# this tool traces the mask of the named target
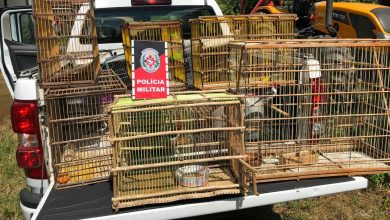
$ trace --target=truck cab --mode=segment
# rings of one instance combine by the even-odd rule
[[[10,94],[15,99],[11,111],[11,118],[14,131],[19,136],[19,145],[16,152],[18,165],[25,170],[26,180],[28,187],[20,192],[20,203],[25,219],[52,219],[89,218],[114,219],[131,217],[135,219],[167,219],[188,217],[241,209],[322,195],[359,189],[367,187],[367,180],[361,177],[347,178],[333,178],[264,184],[257,186],[262,196],[252,195],[246,197],[236,196],[224,198],[200,200],[150,207],[145,207],[127,210],[116,216],[111,209],[111,196],[110,183],[103,183],[66,190],[56,190],[54,184],[53,171],[47,137],[47,129],[45,122],[43,91],[38,85],[39,77],[36,54],[34,21],[30,1],[13,1],[13,5],[5,4],[0,16],[1,26],[0,69],[3,75]],[[103,66],[109,61],[115,61],[123,52],[120,27],[123,22],[136,21],[163,20],[183,20],[183,35],[185,40],[190,38],[190,29],[187,20],[204,15],[223,15],[215,0],[198,0],[178,1],[118,0],[114,1],[96,0],[95,4],[96,10],[98,39],[101,59]],[[91,46],[81,38],[73,38],[66,49],[70,51]],[[83,24],[72,27],[72,35],[83,35]],[[89,8],[80,8],[86,12]]]
[[[380,5],[360,3],[344,2],[335,2],[333,5],[332,22],[333,28],[337,30],[340,38],[367,38],[390,39],[390,7]],[[313,28],[318,32],[328,34],[325,24],[325,15],[326,1],[315,3],[314,16],[312,20]]]

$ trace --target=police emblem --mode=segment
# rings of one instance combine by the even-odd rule
[[[141,66],[145,71],[149,73],[153,73],[157,71],[159,69],[160,65],[160,58],[157,50],[156,50],[152,48],[147,48],[143,50],[140,58],[140,62]]]

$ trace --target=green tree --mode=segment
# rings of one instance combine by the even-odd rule
[[[217,2],[221,8],[224,14],[229,15],[240,14],[240,0],[217,0]],[[258,1],[259,0],[245,0],[246,7],[245,14],[248,14],[254,7]]]

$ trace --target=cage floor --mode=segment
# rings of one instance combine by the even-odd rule
[[[118,194],[120,198],[113,198],[113,201],[118,200],[119,204],[113,208],[120,208],[131,207],[141,205],[165,203],[188,199],[204,198],[229,194],[238,194],[241,192],[237,183],[227,167],[218,167],[216,168],[210,168],[209,181],[207,185],[198,188],[196,187],[188,187],[180,186],[175,178],[175,174],[172,170],[162,171],[157,173],[140,175],[123,178],[123,180],[120,184]]]
[[[170,81],[170,90],[171,92],[175,92],[186,91],[187,90],[187,86],[186,83],[178,81]]]
[[[224,89],[228,89],[229,87],[229,82],[220,82],[218,83],[203,83],[203,85],[195,85],[196,88],[202,90],[213,90]]]
[[[69,162],[65,162],[57,164],[57,168],[58,172],[56,178],[57,188],[61,188],[93,183],[108,179],[110,175],[110,171],[112,167],[112,148],[104,148],[100,149],[95,149],[87,151],[83,151],[75,152],[73,156],[75,158],[75,161]]]
[[[318,155],[318,161],[312,164],[297,164],[289,166],[290,165],[279,165],[279,158],[275,157],[269,157],[263,158],[263,162],[261,166],[255,167],[257,173],[258,179],[274,181],[279,178],[288,177],[293,177],[287,179],[294,179],[294,176],[300,176],[301,173],[311,173],[317,176],[319,175],[324,176],[335,174],[338,170],[350,173],[360,171],[381,170],[386,169],[390,171],[390,166],[362,152],[351,151],[349,152],[322,153]]]

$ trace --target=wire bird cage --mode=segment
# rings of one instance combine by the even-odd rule
[[[390,172],[390,114],[389,110],[390,42],[380,40],[336,40],[292,40],[231,43],[230,70],[232,81],[232,89],[241,94],[245,94],[245,148],[249,164],[256,170],[257,182],[275,181],[330,176],[353,175],[386,172]]]
[[[150,204],[166,203],[186,199],[202,198],[226,194],[235,194],[240,193],[240,184],[244,185],[243,178],[240,173],[241,166],[239,160],[244,158],[242,105],[240,100],[237,96],[224,93],[208,93],[185,92],[170,96],[165,100],[158,99],[152,100],[133,100],[129,97],[120,97],[112,105],[110,119],[111,140],[114,146],[114,166],[113,173],[114,181],[113,185],[114,189],[113,208],[117,210],[122,208]]]
[[[40,70],[40,74],[41,86],[45,88],[55,86],[93,83],[98,75],[100,66],[94,8],[94,0],[33,0],[33,11],[36,23],[36,34],[38,54],[38,62]]]
[[[187,89],[186,80],[186,76],[184,60],[184,55],[182,31],[182,23],[179,21],[155,21],[151,22],[137,22],[125,23],[122,28],[122,34],[128,73],[131,78],[132,66],[132,49],[131,40],[158,41],[163,41],[168,43],[168,63],[169,79],[170,81],[169,86],[171,92],[185,91]]]
[[[248,15],[226,16],[203,16],[196,19],[190,20],[191,30],[193,79],[194,87],[198,89],[204,90],[228,88],[229,79],[228,68],[228,59],[229,53],[228,42],[237,40],[272,39],[292,39],[294,36],[294,25],[297,15],[287,14],[282,15]]]
[[[115,55],[108,58],[102,64],[102,69],[106,70],[110,70],[110,69],[119,76],[119,77],[122,81],[127,87],[129,89],[130,89],[131,81],[128,74],[127,73],[126,62],[124,53],[119,55]]]
[[[105,108],[114,100],[114,96],[126,93],[126,87],[115,74],[109,71],[101,71],[96,84],[86,86],[60,89],[47,89],[45,92],[45,97],[47,117],[52,158],[57,188],[64,188],[106,180],[109,177],[112,166],[112,149],[108,135],[108,115]]]

